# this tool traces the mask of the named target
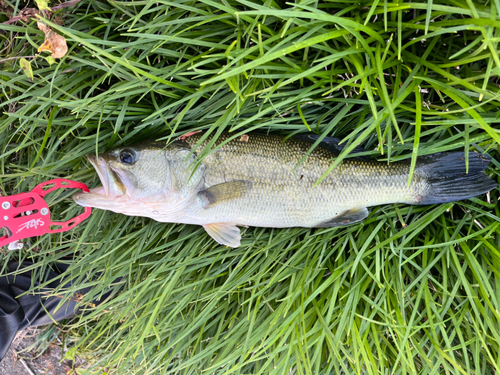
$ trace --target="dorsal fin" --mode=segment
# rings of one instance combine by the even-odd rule
[[[329,151],[337,156],[342,152],[347,144],[345,143],[341,145],[339,144],[341,139],[333,137],[325,137],[319,144],[319,146]],[[312,144],[316,142],[320,137],[320,135],[314,134],[298,134],[293,137],[301,140],[306,141]],[[367,151],[360,146],[356,146],[351,153],[360,153]],[[363,156],[355,157],[366,161],[367,158]]]

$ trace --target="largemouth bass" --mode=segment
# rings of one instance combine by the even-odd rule
[[[336,139],[326,138],[297,166],[318,136],[304,135],[285,140],[284,136],[253,133],[231,141],[199,160],[198,153],[210,141],[210,137],[194,150],[203,133],[198,133],[182,137],[168,145],[164,142],[146,142],[128,147],[122,147],[100,155],[87,157],[98,173],[103,186],[73,196],[76,203],[127,215],[148,217],[158,221],[202,225],[214,240],[221,244],[233,247],[239,246],[241,238],[239,226],[328,228],[359,222],[368,216],[367,207],[392,203],[426,205],[461,200],[485,193],[498,186],[484,172],[490,161],[489,157],[476,153],[469,153],[469,170],[467,175],[463,152],[451,152],[418,157],[412,181],[408,187],[410,161],[401,161],[390,164],[354,158],[346,159],[319,184],[314,186],[341,150]],[[215,147],[229,138],[230,134],[222,134],[217,140]]]

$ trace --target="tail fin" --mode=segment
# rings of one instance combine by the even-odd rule
[[[421,205],[434,204],[467,199],[487,192],[497,187],[497,183],[488,177],[484,172],[490,161],[490,157],[476,153],[469,153],[469,169],[467,174],[466,171],[465,160],[463,152],[452,152],[448,153],[440,153],[418,157],[415,173],[427,182],[428,187],[417,203]]]

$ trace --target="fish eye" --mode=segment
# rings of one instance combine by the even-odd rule
[[[130,165],[134,164],[136,160],[136,155],[134,151],[129,149],[126,149],[121,151],[119,156],[120,160],[123,164]]]

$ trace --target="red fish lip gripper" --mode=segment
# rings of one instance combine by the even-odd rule
[[[92,208],[86,207],[83,213],[70,220],[63,222],[52,222],[50,218],[50,210],[43,197],[54,190],[61,189],[80,189],[85,192],[89,192],[87,185],[75,181],[64,179],[53,179],[37,185],[34,189],[29,192],[8,196],[0,196],[0,228],[3,227],[7,234],[0,238],[0,246],[9,245],[9,249],[19,249],[24,246],[18,240],[50,233],[57,233],[70,230],[90,216]],[[57,229],[51,229],[52,226],[57,226]]]

